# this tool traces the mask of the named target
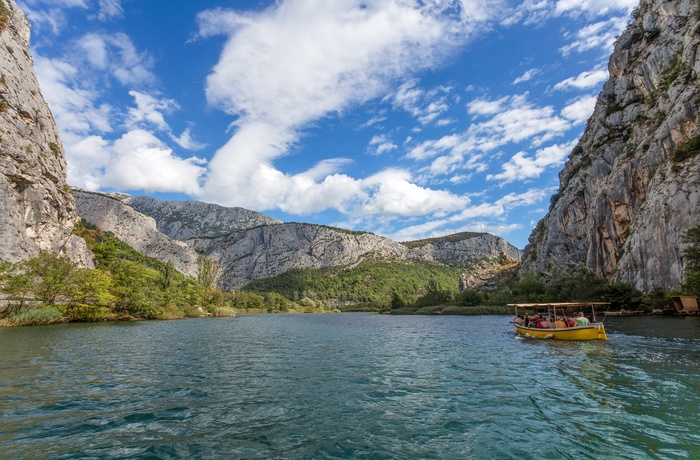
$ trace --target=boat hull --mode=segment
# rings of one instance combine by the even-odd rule
[[[603,323],[594,323],[588,326],[580,326],[568,328],[554,329],[547,329],[529,328],[516,325],[516,331],[522,336],[531,338],[580,341],[587,340],[608,340]]]

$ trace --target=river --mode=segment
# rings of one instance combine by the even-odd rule
[[[388,316],[368,314],[308,314],[304,315],[241,315],[235,318],[49,326],[0,329],[0,458],[67,458],[410,459],[696,459],[700,458],[700,318],[607,318],[608,342],[561,342],[517,338],[507,316]]]

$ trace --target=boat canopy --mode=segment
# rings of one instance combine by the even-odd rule
[[[562,303],[533,303],[511,304],[506,305],[516,307],[522,308],[535,307],[575,307],[598,306],[606,306],[612,304],[609,302],[564,302]]]

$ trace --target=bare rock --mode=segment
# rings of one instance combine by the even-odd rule
[[[6,16],[7,21],[0,33],[0,214],[2,221],[0,225],[0,260],[17,261],[33,257],[42,249],[61,253],[84,266],[92,266],[91,257],[84,242],[71,233],[78,219],[73,198],[66,183],[66,164],[63,150],[52,115],[39,89],[29,48],[30,25],[23,13],[12,0],[2,1],[0,16]]]
[[[634,14],[635,19],[619,38],[609,62],[610,79],[606,82],[584,133],[560,174],[560,187],[545,218],[534,229],[524,253],[522,269],[550,273],[570,264],[583,264],[606,279],[625,281],[646,292],[658,287],[666,289],[678,287],[683,279],[683,235],[690,227],[700,224],[700,155],[694,154],[682,161],[674,157],[675,152],[690,140],[700,136],[698,121],[700,56],[698,52],[700,22],[697,2],[693,0],[666,1],[652,0],[641,4]]]

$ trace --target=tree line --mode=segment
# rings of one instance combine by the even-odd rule
[[[197,277],[186,276],[176,270],[172,261],[162,262],[144,255],[135,250],[112,234],[83,221],[76,226],[75,233],[83,238],[94,255],[95,269],[80,268],[69,260],[55,253],[41,251],[36,257],[15,263],[0,260],[0,291],[5,298],[0,305],[0,319],[3,325],[29,325],[76,321],[84,322],[141,319],[170,319],[203,316],[233,316],[237,310],[273,312],[278,311],[319,311],[327,308],[325,304],[308,299],[292,302],[275,293],[223,292],[215,287],[217,269],[215,261],[202,255],[198,257]]]

